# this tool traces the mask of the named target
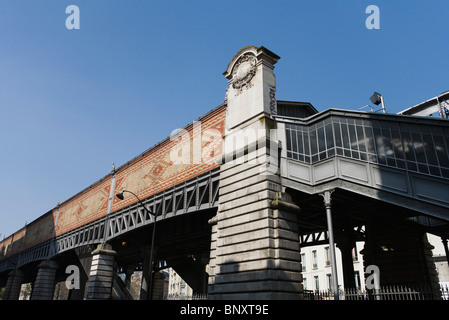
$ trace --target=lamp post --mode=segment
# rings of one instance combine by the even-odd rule
[[[123,190],[122,192],[116,194],[116,197],[121,200],[124,200],[124,195],[122,195],[126,192],[130,193],[135,196],[140,204],[148,214],[154,216],[154,219],[152,235],[152,240],[150,250],[150,257],[149,276],[148,287],[146,291],[146,295],[144,300],[148,300],[151,299],[152,286],[153,280],[153,274],[152,276],[153,268],[153,251],[155,239],[156,223],[156,214],[147,209],[138,196],[132,192],[127,190]]]
[[[382,113],[386,113],[386,109],[385,108],[383,96],[379,93],[378,92],[374,92],[374,94],[370,97],[370,101],[376,105],[382,104],[382,109],[380,109],[384,112]]]

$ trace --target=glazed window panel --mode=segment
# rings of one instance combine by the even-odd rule
[[[444,137],[440,135],[435,135],[434,138],[433,136],[435,144],[435,148],[440,165],[440,166],[444,167],[449,168],[449,158],[447,153],[447,149],[445,148],[445,144]]]
[[[335,141],[335,146],[341,148],[342,146],[342,138],[341,134],[340,123],[334,123]]]
[[[304,160],[306,163],[310,163],[311,161],[310,152],[311,154],[310,143],[309,134],[306,130],[304,133],[304,151],[305,153]]]
[[[350,146],[349,133],[347,123],[341,123],[341,129],[343,144],[343,155],[349,157],[351,156],[350,151]]]
[[[445,127],[403,122],[404,121],[389,121],[381,119],[363,119],[332,115],[332,116],[310,125],[302,124],[286,124],[287,148],[287,157],[303,162],[312,164],[336,156],[340,156],[415,172],[447,178],[449,177],[449,128]]]
[[[312,163],[314,163],[318,161],[318,156],[317,154],[318,150],[317,146],[318,147],[316,134],[316,130],[314,129],[312,129],[309,133],[309,138],[311,150],[310,155],[311,155]]]
[[[294,130],[296,131],[293,131],[292,136],[292,142],[293,152],[296,153],[298,152],[298,138],[297,140],[298,131]]]
[[[422,163],[426,163],[426,157],[424,151],[424,144],[422,140],[421,134],[417,132],[412,132],[412,144],[415,151],[415,154],[418,162]]]
[[[405,152],[406,160],[410,161],[414,161],[416,160],[415,153],[412,140],[411,137],[411,133],[408,131],[401,131],[401,135],[403,144],[404,152]]]
[[[324,127],[321,127],[317,129],[317,135],[319,150],[319,158],[320,160],[324,160],[327,158],[326,151],[326,140],[324,132]]]
[[[334,135],[333,128],[332,124],[327,124],[325,127],[326,142],[327,148],[328,149],[330,149],[334,148],[335,144],[334,143]]]
[[[424,150],[426,155],[427,161],[430,165],[438,166],[437,155],[436,157],[434,142],[433,144],[433,139],[432,135],[428,134],[422,134]]]

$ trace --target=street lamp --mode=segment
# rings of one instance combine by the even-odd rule
[[[370,98],[370,100],[373,104],[377,105],[381,104],[382,105],[382,109],[383,113],[386,113],[386,109],[385,108],[383,96],[379,93],[378,92],[374,92],[374,93]]]
[[[148,287],[146,291],[146,293],[145,300],[149,300],[151,297],[153,278],[152,271],[153,273],[153,251],[155,239],[156,223],[156,214],[147,209],[138,196],[132,192],[127,190],[123,190],[122,192],[116,194],[116,197],[121,200],[124,200],[124,193],[126,192],[130,193],[135,196],[140,204],[148,214],[154,216],[153,230],[152,235],[152,239],[150,251],[150,259],[149,274]]]

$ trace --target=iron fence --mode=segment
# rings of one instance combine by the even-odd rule
[[[179,294],[169,294],[163,298],[165,299],[163,300],[207,300],[208,296],[207,294],[195,294],[191,295]]]
[[[449,287],[446,285],[440,285],[439,287],[435,288],[429,286],[419,285],[393,285],[382,287],[376,290],[358,289],[351,289],[341,290],[339,293],[339,299],[342,300],[449,300]],[[308,290],[304,290],[304,298],[307,300],[335,300],[334,293],[330,291]]]
[[[384,286],[377,290],[357,289],[353,288],[339,291],[339,300],[424,300],[449,300],[449,285],[441,285],[437,287],[434,287],[422,285],[392,285],[390,286]],[[325,290],[304,290],[304,300],[335,300],[333,291]],[[171,294],[164,297],[164,300],[207,300],[207,294],[195,294],[191,295],[177,294]]]

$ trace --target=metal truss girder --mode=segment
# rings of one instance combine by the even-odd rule
[[[122,234],[154,222],[154,218],[143,209],[140,204],[136,203],[64,234],[33,247],[0,262],[0,272],[17,268],[31,262],[50,258],[60,253],[86,245],[97,244],[114,238]],[[193,179],[181,183],[162,192],[142,200],[146,208],[158,215],[158,221],[191,212],[218,207],[219,169],[215,169]]]
[[[318,245],[327,244],[329,243],[328,233],[329,232],[324,230],[318,232],[300,235],[299,239],[300,243],[300,247],[305,247]],[[365,236],[364,227],[365,226],[361,225],[353,228],[354,234],[356,237],[357,241],[363,241]]]
[[[212,171],[206,174],[180,184],[172,188],[142,200],[143,205],[149,210],[157,215],[157,221],[191,212],[212,208],[218,206],[218,186],[219,176],[218,171]],[[129,231],[154,222],[154,217],[145,210],[137,203],[111,214],[108,218],[108,230],[106,236],[106,241]]]
[[[319,232],[302,235],[300,237],[300,246],[303,247],[321,244],[328,243],[328,235],[327,231],[323,231]]]

